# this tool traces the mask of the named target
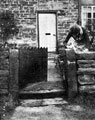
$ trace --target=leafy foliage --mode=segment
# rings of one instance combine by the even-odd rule
[[[17,26],[16,25],[16,20],[14,18],[14,14],[12,12],[8,11],[4,11],[0,13],[0,39],[4,41],[5,42],[11,37],[16,35],[19,31]]]
[[[88,32],[90,38],[91,44],[95,38],[95,21],[93,20],[94,21],[88,20],[86,24],[86,28]]]
[[[14,110],[17,105],[18,107],[18,100],[13,98],[14,97],[10,94],[6,95],[1,95],[0,98],[0,120],[3,120],[3,117],[6,116],[7,112],[8,114],[9,112]]]

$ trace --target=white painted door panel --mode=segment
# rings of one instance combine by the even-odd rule
[[[39,46],[42,47],[48,47],[48,50],[49,52],[56,51],[56,15],[55,14],[51,14],[47,13],[48,14],[44,13],[42,14],[41,12],[39,15]]]

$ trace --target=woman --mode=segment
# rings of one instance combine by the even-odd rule
[[[72,48],[76,51],[77,49],[78,51],[81,50],[79,51],[89,50],[90,46],[90,41],[87,33],[85,29],[79,25],[78,24],[74,24],[70,29],[68,34],[64,42],[62,43],[68,48]]]

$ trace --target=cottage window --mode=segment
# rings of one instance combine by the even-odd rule
[[[92,36],[91,33],[92,35],[94,31],[95,33],[95,6],[81,6],[81,16],[82,22],[82,26],[86,28],[91,36]]]

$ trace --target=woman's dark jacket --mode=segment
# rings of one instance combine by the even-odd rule
[[[88,34],[84,28],[82,26],[83,34],[80,36],[82,36],[80,41],[75,41],[80,45],[85,45],[86,48],[87,46],[88,50],[90,46],[90,42]],[[73,32],[71,31],[70,31],[67,36],[64,42],[63,43],[63,44],[68,42],[71,36],[72,38],[73,36],[74,32],[73,34],[74,30]],[[76,30],[75,32],[77,32]]]

